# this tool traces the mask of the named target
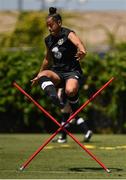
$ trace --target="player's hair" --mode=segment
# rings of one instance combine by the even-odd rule
[[[49,13],[47,18],[53,17],[52,18],[56,21],[61,21],[62,23],[62,18],[60,14],[58,13],[57,12],[57,8],[53,7],[50,7],[49,9]]]

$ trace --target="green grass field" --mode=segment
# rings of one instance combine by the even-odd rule
[[[29,135],[21,134],[1,134],[0,137],[0,179],[119,179],[126,178],[126,135],[94,135],[91,142],[84,144],[88,149],[109,168],[111,169],[111,173],[106,173],[106,171],[84,151],[70,138],[68,138],[68,143],[66,144],[49,143],[31,162],[27,168],[23,171],[19,171],[19,168],[29,157],[50,135],[48,134],[27,134]],[[82,135],[76,134],[74,135],[81,141],[82,139]]]

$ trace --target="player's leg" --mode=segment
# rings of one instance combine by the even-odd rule
[[[93,134],[93,133],[89,128],[86,122],[87,121],[83,119],[85,118],[79,117],[77,118],[76,119],[76,124],[80,129],[83,134],[84,134],[84,138],[83,141],[85,142],[89,142]]]
[[[73,78],[68,78],[70,79],[67,79],[66,83],[65,92],[67,96],[68,100],[72,110],[72,112],[75,112],[79,107],[79,97],[78,93],[79,85],[78,80]]]
[[[72,112],[75,112],[79,107],[79,96],[78,92],[79,84],[77,79],[71,79],[73,78],[69,79],[68,78],[66,85],[66,91],[68,98],[70,106],[71,106]],[[92,132],[88,127],[85,120],[81,117],[80,118],[77,114],[76,118],[76,122],[79,127],[81,130],[81,131],[84,135],[84,141],[87,142],[89,141],[93,133]]]
[[[41,76],[39,80],[40,87],[44,90],[45,93],[49,96],[53,103],[57,105],[61,108],[63,107],[63,104],[61,104],[58,98],[57,93],[55,86],[60,83],[60,79],[61,80],[59,76],[54,72],[50,70],[44,70],[43,72],[42,70]]]
[[[61,109],[61,125],[64,125],[67,120],[68,119],[70,115],[71,109],[67,100],[66,94],[65,93],[64,88],[59,88],[57,93],[60,100],[60,102],[64,104],[64,108]],[[62,130],[61,129],[59,137],[54,139],[53,142],[64,143],[68,142],[67,141],[67,135],[66,131]],[[68,124],[64,127],[67,129],[69,128],[69,124]]]

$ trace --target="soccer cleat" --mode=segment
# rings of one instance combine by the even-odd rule
[[[53,142],[62,143],[66,143],[67,142],[67,138],[62,138],[64,137],[60,136],[59,137],[51,141]]]
[[[90,130],[88,130],[84,138],[84,142],[89,142],[93,134],[94,133]]]
[[[57,140],[58,143],[66,143],[67,141],[67,139],[62,137],[61,135]]]

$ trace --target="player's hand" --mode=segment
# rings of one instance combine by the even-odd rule
[[[84,56],[85,55],[83,51],[78,51],[75,56],[76,57],[78,61],[82,59]]]
[[[32,84],[30,85],[32,86],[36,84],[38,82],[39,78],[37,75],[35,78],[31,80]]]
[[[31,80],[32,84],[30,85],[32,86],[38,83],[38,81],[42,76],[42,72],[39,72],[35,78]]]

